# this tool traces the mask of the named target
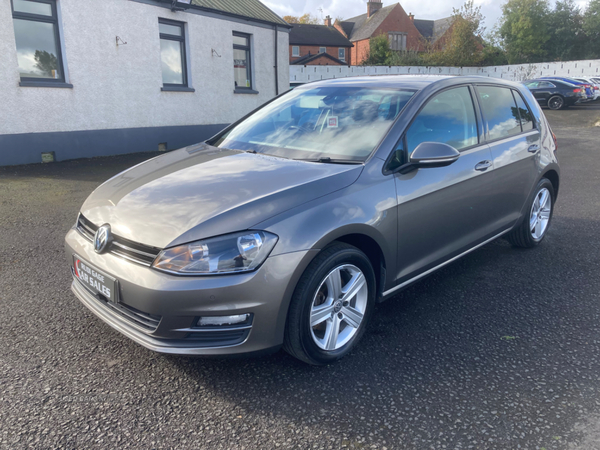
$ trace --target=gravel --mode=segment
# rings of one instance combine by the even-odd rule
[[[600,239],[600,162],[597,143],[600,131],[594,126],[600,107],[593,105],[547,112],[558,138],[563,180],[553,222],[543,246],[531,251],[514,249],[500,239],[441,270],[377,307],[370,330],[353,354],[331,367],[307,367],[282,352],[258,359],[197,359],[158,355],[136,345],[95,318],[69,291],[71,275],[63,253],[63,239],[84,199],[102,180],[154,154],[142,154],[0,169],[0,449],[42,448],[245,449],[591,449],[600,448]]]

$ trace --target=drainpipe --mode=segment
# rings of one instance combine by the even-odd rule
[[[275,79],[275,86],[276,96],[280,95],[279,94],[278,79],[278,29],[276,24],[274,27],[274,32],[275,40],[274,38],[275,58],[274,56],[275,63],[274,67]]]

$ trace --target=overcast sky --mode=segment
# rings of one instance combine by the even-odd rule
[[[346,19],[365,13],[367,0],[262,0],[266,5],[281,16],[288,15],[300,16],[306,13],[310,13],[320,18],[329,15],[334,18],[341,16]],[[417,19],[438,19],[451,16],[453,7],[458,8],[464,4],[464,0],[404,0],[400,2],[407,13],[412,12]],[[475,0],[475,4],[482,7],[482,12],[486,19],[484,25],[489,32],[501,14],[501,5],[506,2],[502,0]],[[399,2],[396,0],[383,0],[384,7]],[[587,5],[587,0],[575,0],[578,5],[583,6]],[[553,0],[549,3],[554,4]]]

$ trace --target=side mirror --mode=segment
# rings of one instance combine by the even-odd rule
[[[416,167],[422,168],[429,167],[442,167],[447,166],[455,162],[460,157],[460,153],[453,147],[444,143],[436,142],[423,142],[417,146],[410,157],[410,164]]]

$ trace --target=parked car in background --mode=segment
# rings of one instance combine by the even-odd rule
[[[555,80],[562,81],[582,87],[585,89],[586,99],[581,101],[594,101],[594,91],[592,85],[586,82],[582,82],[574,79],[575,78],[563,77],[540,77],[539,80]]]
[[[109,325],[141,345],[158,352],[188,355],[225,355],[248,354],[284,348],[295,357],[312,364],[328,364],[351,352],[364,333],[376,303],[501,236],[517,247],[537,247],[549,230],[560,180],[556,140],[545,117],[531,93],[521,84],[483,77],[381,76],[334,79],[306,84],[276,98],[208,140],[146,161],[108,180],[88,197],[66,239],[66,255],[73,277],[72,290],[82,303]]]
[[[532,93],[535,98],[541,106],[546,106],[551,109],[556,110],[563,109],[573,105],[581,101],[587,101],[587,96],[582,86],[554,79],[553,80],[543,79],[536,79],[522,82]]]
[[[593,100],[595,101],[599,99],[600,97],[600,82],[595,80],[591,78],[583,77],[573,77],[574,80],[590,84],[592,87],[594,96]]]

